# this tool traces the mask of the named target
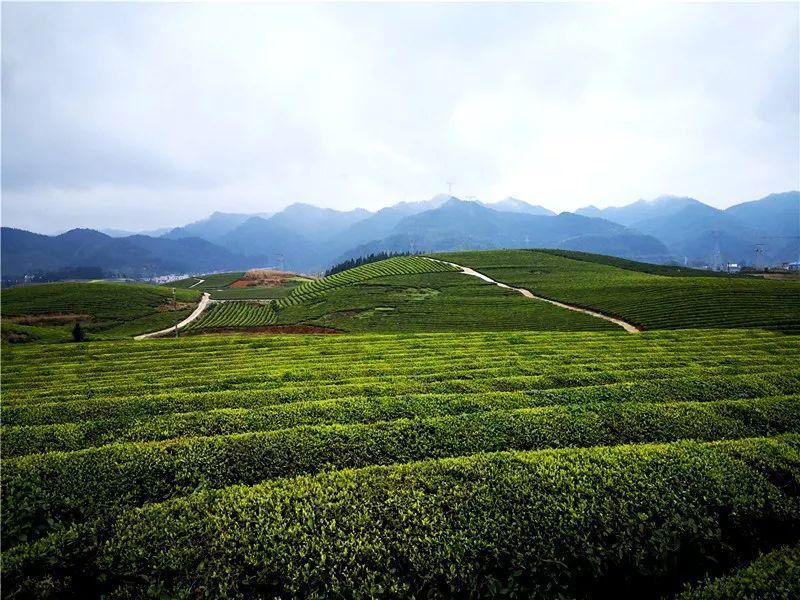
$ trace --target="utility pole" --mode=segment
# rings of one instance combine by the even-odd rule
[[[176,288],[174,287],[172,288],[173,302],[173,310],[175,321],[175,337],[178,338],[178,317],[177,313],[176,292]]]
[[[448,195],[451,196],[452,196],[452,188],[453,182],[449,181],[447,181],[448,189]]]

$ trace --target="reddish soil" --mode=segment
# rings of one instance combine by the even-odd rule
[[[54,325],[72,323],[76,321],[86,321],[91,319],[91,316],[87,314],[42,314],[38,315],[22,315],[5,318],[10,322],[25,325]]]
[[[243,277],[231,284],[229,288],[247,288],[251,287],[268,288],[279,287],[283,285],[296,274],[291,273],[266,269],[253,269],[246,272]]]

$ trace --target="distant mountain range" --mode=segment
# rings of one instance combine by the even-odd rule
[[[544,208],[511,197],[495,203],[465,201],[444,194],[423,202],[401,202],[373,213],[362,209],[339,211],[298,202],[275,214],[214,213],[207,218],[178,228],[136,234],[112,230],[104,232],[78,228],[55,237],[2,227],[2,268],[4,281],[33,273],[80,267],[98,267],[105,271],[135,277],[258,267],[279,267],[307,273],[318,272],[339,261],[381,251],[411,252],[477,249],[543,247],[580,250],[657,263],[686,262],[695,266],[726,262],[755,264],[757,246],[764,265],[797,260],[800,252],[800,191],[775,194],[720,211],[692,198],[665,196],[650,201],[640,200],[626,206],[601,209],[592,206],[557,215]]]

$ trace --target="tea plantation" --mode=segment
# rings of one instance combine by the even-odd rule
[[[800,332],[800,281],[775,281],[743,276],[734,277],[681,268],[657,266],[576,252],[509,250],[437,254],[436,257],[475,269],[500,282],[528,289],[537,295],[596,310],[621,318],[645,329],[667,329],[701,327],[760,327]]]
[[[168,327],[177,320],[181,320],[191,313],[201,296],[199,290],[176,289],[177,304],[173,305],[172,291],[165,287],[141,284],[98,282],[86,283],[53,283],[21,286],[3,290],[0,311],[3,320],[2,324],[3,338],[16,337],[19,341],[36,340],[65,341],[70,339],[70,330],[75,321],[80,321],[90,338],[124,338]]]
[[[630,334],[616,327],[605,331],[414,333],[304,336],[210,335],[147,341],[99,341],[82,344],[24,344],[3,346],[2,413],[2,594],[10,598],[169,598],[478,597],[609,598],[728,598],[743,590],[782,590],[792,598],[798,590],[795,546],[800,537],[800,337],[761,329],[703,329]]]
[[[788,331],[800,331],[800,282],[769,280],[648,264],[577,252],[512,250],[436,254],[431,257],[475,269],[501,283],[530,290],[537,295],[620,318],[641,329],[655,329],[759,327]],[[275,314],[260,321],[266,324],[321,327],[346,332],[402,332],[538,330],[584,331],[617,329],[612,323],[521,296],[518,292],[467,276],[448,264],[417,256],[399,257],[364,265],[298,286],[272,303]],[[246,327],[244,319],[221,320],[218,312],[214,328],[206,318],[191,327],[195,330]]]

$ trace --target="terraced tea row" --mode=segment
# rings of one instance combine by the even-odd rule
[[[239,301],[230,301],[226,302],[217,302],[212,305],[201,318],[187,326],[185,330],[210,329],[243,328],[261,327],[273,324],[276,319],[276,315],[270,303]]]
[[[42,452],[80,449],[123,441],[151,441],[190,436],[201,436],[271,430],[308,425],[368,423],[403,418],[420,418],[523,408],[604,403],[661,403],[755,398],[800,393],[800,370],[793,373],[775,373],[659,380],[556,389],[536,389],[518,385],[519,391],[493,391],[474,393],[435,393],[419,394],[400,391],[388,396],[347,397],[279,403],[257,396],[246,398],[232,396],[192,397],[104,403],[100,405],[45,406],[31,411],[11,412],[11,422],[19,425],[4,425],[2,429],[2,450],[5,457]]]
[[[638,597],[670,594],[710,573],[718,574],[779,545],[798,541],[797,487],[800,483],[800,437],[792,435],[709,443],[680,443],[485,454],[278,479],[251,486],[235,486],[216,491],[199,491],[188,496],[117,513],[4,552],[3,590],[23,596],[114,595],[118,597],[141,597],[154,588],[167,597],[187,597],[204,590],[226,597],[418,596],[423,597],[490,596],[503,588],[519,596],[606,597],[610,594]]]
[[[114,593],[139,597],[156,588],[168,596],[190,596],[202,588],[222,597],[394,594],[421,589],[437,594],[484,589],[490,580],[533,595],[552,579],[565,594],[584,590],[583,558],[566,558],[565,571],[530,569],[519,579],[515,560],[542,566],[563,558],[549,550],[550,518],[592,556],[609,551],[605,531],[622,545],[618,566],[592,572],[619,589],[637,590],[655,575],[639,578],[625,558],[652,546],[653,564],[671,565],[658,589],[671,591],[749,559],[753,552],[800,539],[796,491],[800,485],[797,438],[776,438],[800,431],[800,339],[771,331],[736,330],[644,333],[504,333],[266,337],[240,336],[10,348],[4,353],[2,451],[3,589],[22,597],[93,597]],[[645,545],[637,537],[648,522],[673,523],[675,535],[704,530],[699,536]],[[728,534],[708,528],[733,511],[741,521],[727,526],[755,535],[733,551]],[[687,545],[714,558],[684,571],[683,558]],[[703,446],[681,442],[765,437],[774,439]],[[517,530],[504,516],[510,513],[517,523],[545,519],[538,529]],[[138,558],[122,548],[124,539],[145,553]],[[445,547],[449,566],[429,553]],[[656,496],[650,503],[666,512],[648,513],[647,493]],[[195,562],[195,555],[207,556],[214,568]],[[223,555],[218,540],[228,540],[228,553]],[[510,449],[524,454],[486,454]],[[402,561],[419,555],[419,565]],[[314,566],[299,572],[292,565]]]
[[[4,461],[3,494],[4,547],[31,540],[63,525],[95,519],[126,506],[164,500],[202,488],[218,488],[236,484],[252,485],[268,479],[322,471],[507,450],[524,450],[673,441],[683,439],[710,440],[791,433],[800,430],[800,394],[780,398],[725,401],[662,403],[607,403],[515,410],[502,410],[425,419],[382,421],[371,424],[298,427],[267,432],[180,439],[168,444],[120,444],[70,453],[51,453]]]
[[[390,258],[379,262],[366,264],[316,280],[306,282],[295,288],[289,296],[279,301],[279,306],[288,306],[301,302],[305,298],[317,297],[319,294],[335,288],[365,281],[371,279],[395,275],[407,275],[437,272],[444,272],[457,270],[446,265],[438,264],[423,258],[414,256],[403,256]]]
[[[273,388],[299,385],[304,382],[331,383],[423,374],[446,380],[463,371],[462,380],[473,370],[476,375],[495,364],[513,369],[520,375],[586,366],[585,370],[627,369],[678,366],[745,365],[774,360],[780,364],[797,356],[799,338],[752,330],[744,331],[678,333],[652,332],[638,337],[624,334],[501,333],[393,336],[272,336],[264,338],[226,336],[221,338],[104,343],[13,348],[4,353],[3,389],[7,405],[40,398],[56,400],[81,398],[90,400],[121,395],[150,395],[165,392],[208,392],[232,389]],[[495,377],[499,372],[485,371]]]
[[[761,599],[772,598],[790,600],[800,596],[800,544],[778,549],[761,556],[746,566],[733,572],[695,587],[679,596],[677,600],[728,600],[736,598],[746,598]]]

